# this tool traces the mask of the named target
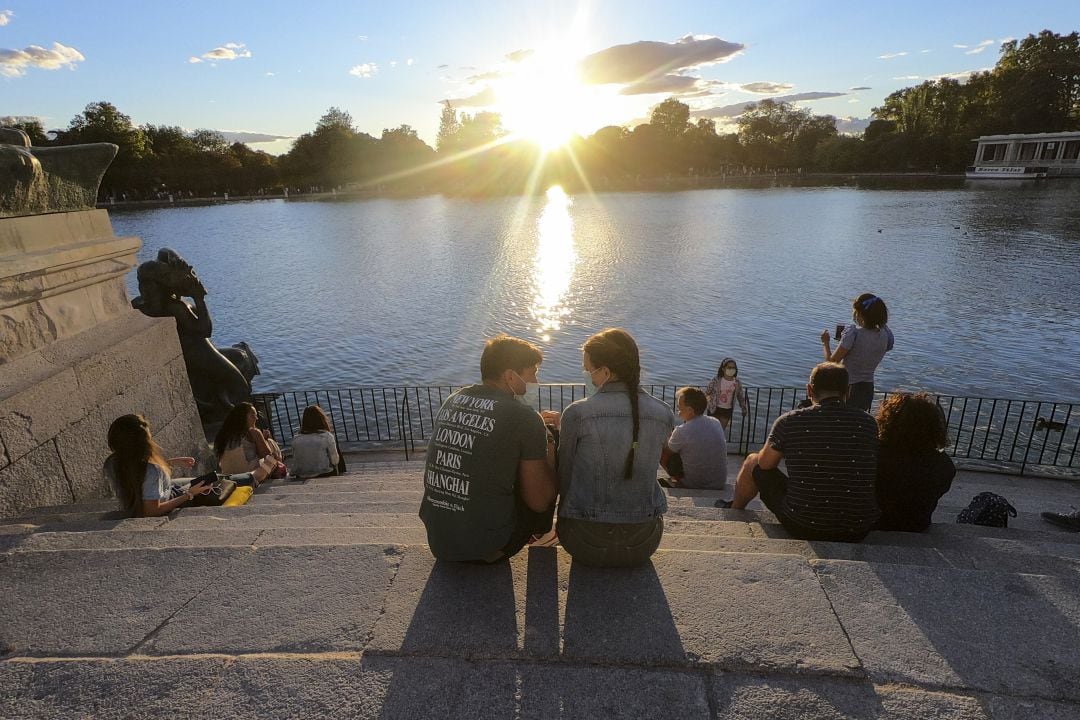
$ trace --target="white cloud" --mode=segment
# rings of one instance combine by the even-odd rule
[[[641,83],[654,78],[674,74],[681,70],[725,62],[740,53],[746,47],[740,43],[729,42],[717,37],[687,35],[673,43],[653,41],[642,41],[610,47],[587,56],[579,64],[583,81],[593,84],[629,83]]]
[[[972,75],[978,72],[988,72],[993,69],[990,67],[985,67],[980,69],[955,72],[942,74],[929,77],[928,80],[935,81],[943,79],[953,79],[962,82],[966,82],[970,77]]]
[[[670,74],[649,78],[640,82],[628,84],[620,91],[620,95],[631,95],[694,92],[698,89],[698,78],[680,75]]]
[[[879,56],[879,59],[887,60],[905,56],[909,55],[908,51],[901,51],[899,52],[891,53],[887,53]]]
[[[363,64],[354,66],[347,72],[351,75],[363,78],[370,78],[377,74],[378,70],[376,63],[365,63]]]
[[[918,80],[922,78],[917,75],[905,75],[903,76],[896,76],[891,79],[896,80],[905,81],[914,80]]]
[[[272,134],[244,131],[216,131],[230,144],[237,142],[248,144],[253,144],[275,142],[279,140],[294,139],[294,136],[283,136]]]
[[[1010,36],[1005,37],[999,40],[999,44],[1003,44],[1009,42],[1015,41],[1016,39],[1017,38]]]
[[[694,117],[725,118],[734,118],[744,113],[748,106],[755,104],[759,101],[748,101],[734,104],[691,111],[690,115]],[[786,102],[792,103],[799,102],[840,97],[847,95],[847,93],[814,91],[774,97],[769,99],[777,103]]]
[[[967,49],[969,46],[965,44],[955,44],[951,47],[961,49]]]
[[[852,98],[848,100],[849,105],[850,104],[854,104],[862,102],[857,98]]]
[[[396,68],[397,64],[398,66],[398,61],[396,60],[391,60],[388,65],[392,68]]]
[[[414,59],[412,58],[408,58],[406,61],[406,65],[411,67],[414,63]]]
[[[252,57],[251,51],[247,49],[245,43],[234,43],[230,42],[204,53],[199,57],[190,57],[188,63],[197,63],[204,60],[213,62],[220,61],[231,61],[233,60]]]
[[[200,63],[203,61],[199,58],[194,56],[190,56],[187,63],[192,64]]]
[[[8,25],[12,17],[14,17],[14,12],[10,10],[0,10],[0,27]]]
[[[790,91],[794,86],[787,83],[777,83],[765,81],[760,81],[741,85],[740,89],[746,92],[758,94],[775,94]]]
[[[269,72],[269,71],[265,73],[266,78],[267,77],[274,77],[275,75],[275,73],[273,72]]]
[[[928,49],[922,49],[924,50],[920,50],[920,54],[927,54],[932,52],[932,50]]]
[[[58,42],[54,42],[53,47],[48,49],[35,45],[31,45],[24,49],[0,49],[0,76],[11,77],[16,77],[24,75],[28,68],[34,67],[46,70],[53,70],[64,68],[75,69],[75,63],[84,61],[85,57],[75,48],[65,46]]]
[[[971,49],[966,51],[965,54],[969,55],[978,54],[984,51],[988,47],[994,44],[992,40],[984,40],[975,46]]]
[[[472,95],[460,98],[448,99],[440,102],[448,103],[455,107],[488,107],[494,105],[497,101],[495,91],[489,86],[487,86]]]
[[[870,118],[845,117],[843,118],[838,118],[836,122],[836,127],[839,134],[855,134],[863,132],[871,122]]]
[[[358,39],[363,42],[368,40],[368,36],[366,35],[357,35]]]
[[[528,58],[534,54],[534,50],[530,49],[519,49],[506,55],[506,59],[511,62],[520,62]]]

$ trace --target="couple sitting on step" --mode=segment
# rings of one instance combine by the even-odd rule
[[[639,387],[640,368],[637,345],[625,330],[609,329],[590,337],[583,347],[583,370],[592,393],[558,413],[538,413],[523,403],[535,381],[543,353],[527,341],[502,335],[487,342],[481,360],[482,383],[458,390],[439,409],[427,455],[420,517],[426,526],[430,551],[442,560],[487,563],[509,558],[528,544],[548,546],[557,540],[552,528],[558,496],[557,542],[578,562],[596,566],[631,566],[645,563],[660,543],[667,501],[655,475],[674,424],[671,409]],[[881,517],[874,486],[878,470],[878,429],[873,416],[841,403],[847,391],[847,372],[841,364],[821,363],[811,374],[808,390],[814,405],[778,417],[763,449],[747,458],[736,481],[734,508],[741,509],[757,496],[794,538],[859,542]],[[924,530],[937,497],[928,510],[914,509]],[[784,458],[790,477],[777,468]]]

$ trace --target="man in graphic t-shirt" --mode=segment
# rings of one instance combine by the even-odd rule
[[[810,540],[860,541],[879,518],[875,489],[878,447],[877,426],[873,417],[862,410],[843,404],[848,388],[848,372],[843,365],[826,361],[813,368],[807,390],[813,406],[789,411],[777,419],[762,450],[747,457],[737,478],[733,508],[742,510],[759,492],[762,501],[793,537]],[[781,460],[785,462],[787,474],[777,468]]]
[[[556,490],[554,444],[539,413],[518,401],[536,381],[542,354],[538,348],[524,340],[502,335],[487,341],[481,359],[481,384],[469,386],[450,395],[439,410],[428,447],[424,473],[424,495],[419,514],[426,528],[430,550],[435,557],[447,561],[495,562],[518,553],[533,535],[551,531]]]

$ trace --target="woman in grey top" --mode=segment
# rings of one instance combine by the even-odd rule
[[[292,470],[295,475],[302,478],[322,477],[336,475],[340,458],[335,437],[331,430],[329,420],[320,406],[310,405],[304,410],[299,431],[292,440]]]
[[[847,404],[869,412],[874,397],[874,374],[885,353],[893,349],[894,337],[887,325],[888,311],[883,299],[871,293],[863,293],[853,301],[853,324],[845,327],[835,352],[831,348],[829,330],[824,331],[821,336],[825,361],[842,363],[849,372],[849,386]]]
[[[669,406],[640,389],[640,364],[638,347],[632,337],[622,329],[608,329],[589,338],[583,347],[583,369],[596,393],[573,403],[561,414],[558,465],[560,488],[557,531],[560,543],[576,562],[594,566],[631,566],[645,563],[658,546],[663,532],[662,514],[667,510],[666,497],[656,480],[661,452],[674,426],[674,416]]]

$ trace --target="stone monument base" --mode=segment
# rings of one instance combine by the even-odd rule
[[[123,276],[133,266],[139,239],[114,237],[106,212],[92,210],[0,219],[0,419],[0,517],[11,517],[37,506],[62,504],[112,494],[100,470],[108,453],[107,428],[120,415],[139,412],[149,420],[155,439],[170,456],[196,456],[202,469],[209,466],[211,459],[194,403],[174,321],[147,317],[129,307]]]

